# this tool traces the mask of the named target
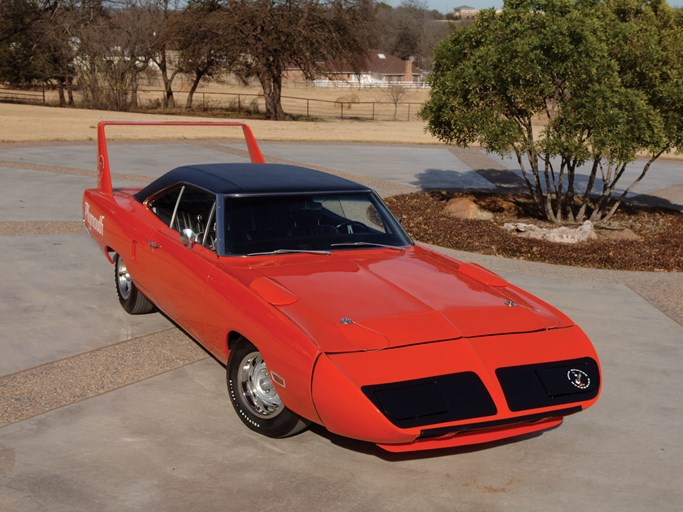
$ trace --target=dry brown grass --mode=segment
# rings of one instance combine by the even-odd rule
[[[428,90],[411,90],[406,94],[399,111],[400,119],[407,119],[407,104],[410,103],[410,121],[392,121],[394,108],[387,94],[381,89],[330,89],[307,87],[292,82],[283,91],[283,106],[287,112],[305,114],[307,110],[306,99],[310,99],[311,115],[320,117],[315,121],[274,122],[257,119],[247,119],[258,140],[365,142],[415,144],[440,143],[437,139],[425,132],[425,123],[414,119],[418,107],[428,96]],[[96,140],[96,124],[101,120],[207,120],[202,112],[194,116],[183,115],[182,107],[185,103],[189,86],[181,81],[175,86],[176,111],[169,115],[116,112],[13,104],[0,104],[0,142],[61,141]],[[260,88],[229,84],[212,83],[197,89],[194,103],[197,108],[204,103],[211,107],[225,107],[240,94],[242,107],[247,109],[252,99],[259,96]],[[146,130],[145,138],[154,139],[203,138],[216,137],[215,131],[192,130],[163,128]],[[141,90],[139,97],[142,106],[158,103],[161,97],[158,86],[152,85]],[[344,105],[344,117],[359,117],[363,119],[334,119],[340,115],[340,105],[335,101],[352,94],[357,97],[359,104]],[[108,133],[111,138],[138,138],[129,131],[112,129]],[[56,91],[48,91],[45,98],[49,104],[57,104]],[[376,102],[377,117],[386,120],[374,122],[370,119],[373,107],[370,102]],[[239,132],[232,134],[228,131],[224,134],[229,138],[239,138]],[[258,101],[262,112],[262,97]]]
[[[96,124],[102,120],[121,120],[125,121],[146,120],[207,120],[200,117],[130,113],[10,104],[0,104],[0,142],[63,141],[73,141],[96,140]],[[293,121],[281,122],[250,119],[246,121],[251,127],[257,140],[298,141],[374,142],[378,143],[433,144],[439,143],[438,139],[424,132],[424,123],[420,121],[369,121],[347,120],[313,121]],[[187,128],[151,128],[145,130],[144,139],[176,139],[191,138],[200,139],[216,137],[215,129],[210,132],[198,129],[189,134]],[[139,137],[129,131],[113,129],[108,133],[112,139]],[[240,138],[240,133],[225,132],[227,138]]]

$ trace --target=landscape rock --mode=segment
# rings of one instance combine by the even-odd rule
[[[458,197],[449,200],[446,205],[444,210],[447,215],[460,219],[473,220],[492,220],[494,215],[490,212],[479,207],[474,201],[472,197]]]
[[[613,229],[602,229],[598,232],[600,238],[612,240],[616,240],[639,241],[643,238],[637,234],[632,230],[628,228],[615,230]]]
[[[556,243],[574,244],[597,238],[593,225],[591,221],[585,221],[582,225],[577,228],[562,227],[556,228],[542,228],[536,225],[521,223],[506,223],[503,228],[522,237],[549,241]]]

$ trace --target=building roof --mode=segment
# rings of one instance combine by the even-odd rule
[[[386,52],[379,50],[368,50],[365,60],[363,64],[358,71],[361,73],[366,73],[382,75],[405,75],[406,62],[399,58]],[[344,61],[329,61],[324,67],[329,73],[355,73],[351,64]],[[421,74],[423,71],[413,64],[412,69],[412,74]]]
[[[372,73],[387,75],[403,75],[405,72],[405,61],[388,53],[377,50],[369,50],[367,56],[365,67],[362,71]]]
[[[304,193],[345,192],[370,191],[367,187],[346,179],[303,167],[275,164],[218,163],[181,166],[168,172],[135,194],[137,200],[142,201],[162,190],[179,183],[193,185],[217,194],[238,196],[255,195],[270,195]]]

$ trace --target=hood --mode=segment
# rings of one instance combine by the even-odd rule
[[[251,282],[252,289],[281,310],[316,339],[322,350],[329,352],[380,349],[450,339],[544,330],[572,324],[565,316],[527,294],[523,295],[501,278],[480,267],[452,260],[415,246],[403,252],[379,250],[338,252],[323,258],[297,257],[251,268],[261,274]]]

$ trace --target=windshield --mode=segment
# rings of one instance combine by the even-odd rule
[[[282,254],[294,252],[345,250],[372,247],[384,247],[401,248],[413,244],[385,206],[374,194],[363,192],[359,193],[332,193],[328,194],[239,197],[225,197],[225,254],[238,255]]]

